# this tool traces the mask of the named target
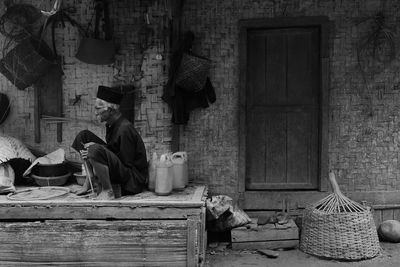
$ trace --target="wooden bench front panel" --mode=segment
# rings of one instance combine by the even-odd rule
[[[138,220],[114,221],[92,220],[59,220],[55,221],[33,222],[0,222],[0,266],[23,266],[24,264],[86,266],[187,266],[187,243],[188,225],[186,220]]]

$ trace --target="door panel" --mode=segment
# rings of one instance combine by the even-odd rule
[[[266,88],[265,83],[266,82],[265,77],[266,68],[265,53],[265,37],[256,35],[250,35],[249,38],[249,58],[248,73],[249,81],[248,85],[249,91],[248,98],[248,102],[253,104],[247,107],[250,107],[254,105],[264,105],[267,98],[267,90],[257,90],[257,88]]]
[[[287,34],[287,68],[288,72],[287,77],[287,89],[289,93],[287,104],[293,103],[294,104],[317,104],[318,102],[317,84],[318,78],[318,54],[318,43],[316,38],[317,34],[316,29],[304,31],[298,30]]]
[[[266,150],[262,148],[265,146],[265,123],[264,114],[258,113],[253,112],[249,117],[250,124],[258,124],[258,127],[253,127],[249,128],[248,134],[252,136],[248,141],[247,159],[248,178],[250,182],[257,183],[265,183],[265,174]]]
[[[251,190],[280,189],[316,189],[318,185],[318,148],[319,76],[319,59],[318,28],[296,28],[249,30],[248,34],[247,67],[247,81],[246,112],[248,120],[246,134],[246,189]]]
[[[317,186],[317,180],[315,178],[317,174],[316,162],[315,161],[316,157],[314,156],[317,152],[317,142],[314,142],[315,138],[312,133],[315,126],[315,118],[313,118],[314,114],[313,110],[308,111],[287,113],[288,118],[287,131],[288,138],[287,139],[288,144],[287,157],[288,157],[287,180],[287,184],[295,184],[305,189],[311,189]]]
[[[281,181],[285,179],[287,166],[286,151],[287,149],[285,140],[287,139],[286,133],[286,129],[287,119],[285,114],[281,112],[274,112],[269,111],[261,113],[264,113],[266,118],[266,140],[265,144],[266,156],[265,162],[266,166],[266,174],[264,182],[267,184],[276,184],[281,183]]]
[[[267,95],[265,101],[264,100],[265,105],[277,105],[286,103],[287,96],[286,73],[287,72],[286,65],[286,37],[281,34],[272,33],[265,36],[266,42],[266,56],[264,59],[266,62],[266,70],[264,78],[266,85],[264,89],[259,91],[266,91]],[[275,77],[272,79],[268,78],[270,77]],[[256,88],[258,89],[262,87]]]

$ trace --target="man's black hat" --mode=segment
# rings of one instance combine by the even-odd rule
[[[98,87],[97,98],[98,98],[110,103],[117,104],[119,105],[121,102],[123,96],[120,92],[113,88],[105,86],[100,86]]]

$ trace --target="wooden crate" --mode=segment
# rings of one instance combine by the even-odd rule
[[[299,231],[294,221],[290,219],[288,223],[284,225],[272,224],[268,224],[260,226],[255,223],[250,224],[246,227],[242,227],[236,228],[231,231],[232,243],[232,249],[268,249],[287,248],[291,248],[297,246],[299,242]]]
[[[0,196],[0,266],[31,266],[35,264],[41,266],[47,265],[58,266],[202,266],[205,259],[206,238],[205,227],[205,208],[206,186],[189,186],[186,190],[165,197],[157,196],[151,192],[145,192],[138,195],[111,201],[99,201],[78,199],[71,195],[61,199],[42,201],[12,201]]]

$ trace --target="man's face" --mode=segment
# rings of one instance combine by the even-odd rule
[[[95,114],[97,119],[101,122],[105,122],[110,118],[111,114],[104,101],[100,99],[97,98],[95,104]]]

